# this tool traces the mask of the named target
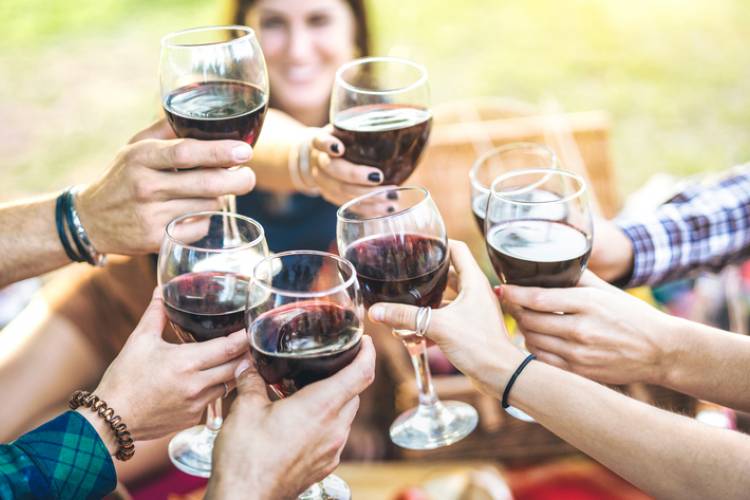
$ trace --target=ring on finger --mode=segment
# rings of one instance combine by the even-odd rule
[[[428,306],[426,307],[420,307],[417,312],[415,324],[415,332],[416,336],[420,338],[424,338],[430,323],[432,314],[432,308]]]
[[[229,393],[229,387],[227,383],[223,383],[224,389],[224,393],[222,397],[222,399],[226,399]]]

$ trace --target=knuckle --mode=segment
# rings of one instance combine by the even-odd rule
[[[170,160],[174,167],[187,167],[191,165],[191,158],[192,154],[191,150],[190,143],[186,141],[181,141],[170,148]]]
[[[146,179],[146,178],[143,177],[135,179],[133,186],[133,196],[135,200],[141,202],[150,201],[155,194],[155,189],[152,183]],[[141,212],[142,207],[136,208]]]

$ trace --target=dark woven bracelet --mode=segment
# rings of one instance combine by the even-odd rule
[[[88,391],[78,390],[73,393],[69,403],[70,408],[74,410],[81,406],[85,406],[95,412],[109,424],[117,439],[118,443],[118,449],[115,455],[118,460],[125,461],[129,460],[134,455],[135,451],[134,442],[125,424],[119,415],[115,415],[113,409],[108,407],[107,403]]]
[[[517,378],[529,363],[536,358],[533,354],[529,354],[520,364],[510,378],[503,392],[502,401],[502,405],[503,409],[507,409],[509,406],[508,399],[511,389],[515,382]]]
[[[72,247],[65,229],[66,226],[64,218],[65,199],[67,190],[59,195],[56,200],[55,213],[55,222],[58,235],[66,254],[71,261],[76,262],[82,262],[85,260],[77,254]]]
[[[63,194],[63,210],[68,230],[78,251],[78,253],[81,258],[81,262],[85,261],[94,266],[94,262],[82,242],[77,232],[73,218],[73,195],[72,188],[67,188]]]

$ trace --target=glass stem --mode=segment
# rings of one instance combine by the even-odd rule
[[[436,404],[438,400],[431,379],[426,342],[425,338],[418,338],[414,332],[410,331],[399,331],[398,333],[407,349],[415,372],[420,406],[432,406]]]
[[[222,426],[223,422],[223,415],[222,398],[217,398],[207,406],[206,428],[214,433],[218,433]]]

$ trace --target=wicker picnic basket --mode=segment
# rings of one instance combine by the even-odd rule
[[[605,112],[562,113],[556,112],[542,114],[529,105],[505,99],[483,99],[476,101],[460,101],[437,107],[434,111],[434,125],[429,147],[418,170],[406,183],[426,186],[430,190],[446,222],[449,237],[468,242],[475,256],[489,269],[483,239],[472,218],[468,172],[476,156],[493,147],[516,141],[544,142],[558,153],[563,168],[582,174],[586,177],[593,193],[591,201],[596,212],[608,217],[616,214],[621,202],[609,153],[609,118]],[[433,382],[441,399],[461,400],[472,404],[480,413],[480,426],[471,436],[452,446],[426,452],[408,451],[391,446],[389,457],[429,460],[462,459],[491,459],[514,464],[528,463],[579,452],[539,425],[520,421],[505,414],[498,401],[476,391],[468,379],[461,375],[433,376]],[[384,423],[417,404],[417,395],[412,367],[403,345],[380,326],[368,325],[368,330],[377,344],[380,368],[377,399],[381,415],[394,412],[383,419]],[[636,385],[622,389],[636,398],[683,413],[691,413],[693,406],[692,399],[667,390]]]

